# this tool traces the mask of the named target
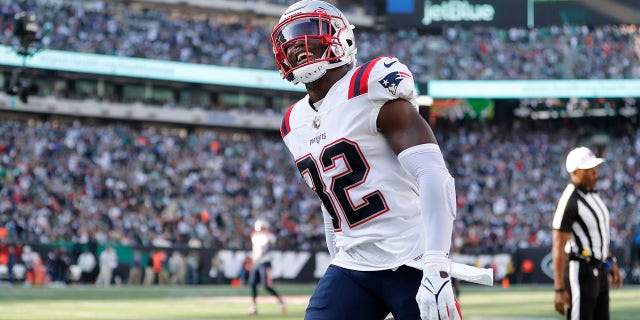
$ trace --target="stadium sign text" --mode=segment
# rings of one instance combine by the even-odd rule
[[[471,4],[467,1],[452,0],[448,1],[444,1],[440,4],[434,4],[430,0],[424,1],[424,15],[421,23],[427,26],[435,22],[449,22],[472,21],[493,21],[495,16],[495,8],[489,4]]]
[[[276,279],[299,279],[303,273],[303,269],[312,258],[312,253],[305,251],[272,251],[272,276]],[[231,279],[237,277],[240,273],[242,268],[243,262],[247,257],[251,257],[251,252],[247,251],[219,250],[218,255],[222,263],[222,270],[225,277]],[[325,257],[323,265],[319,265],[314,272],[315,276],[323,274],[328,265]]]

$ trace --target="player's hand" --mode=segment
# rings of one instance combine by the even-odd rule
[[[555,295],[555,310],[562,315],[566,315],[566,312],[567,308],[571,306],[571,303],[569,295],[567,291],[565,290],[561,290],[563,291],[556,292]]]
[[[610,277],[609,278],[609,282],[611,287],[616,289],[621,287],[623,284],[623,282],[621,274],[616,262],[612,262],[609,272]]]
[[[463,320],[460,309],[453,293],[452,282],[450,276],[450,262],[446,257],[435,261],[431,260],[425,264],[423,271],[423,276],[420,287],[416,296],[416,300],[419,307],[422,320],[449,320],[447,319]]]

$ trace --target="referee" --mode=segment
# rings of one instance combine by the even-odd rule
[[[597,180],[597,166],[604,162],[604,159],[596,157],[592,151],[585,147],[577,147],[569,153],[566,160],[566,168],[570,175],[571,179],[558,202],[552,223],[553,231],[553,245],[552,249],[555,293],[555,310],[569,319],[609,320],[609,284],[618,289],[622,284],[622,279],[615,259],[609,250],[610,236],[609,223],[610,219],[609,212],[605,204],[594,188]]]

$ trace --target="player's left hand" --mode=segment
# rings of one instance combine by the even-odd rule
[[[613,262],[610,267],[609,272],[610,277],[609,278],[610,286],[613,288],[620,288],[623,284],[623,282],[621,274],[616,262]]]
[[[448,259],[444,259],[439,261],[431,261],[426,263],[423,270],[423,276],[420,287],[416,296],[416,300],[419,307],[422,320],[462,320],[461,311],[453,293],[452,282],[450,276],[450,263]]]
[[[569,295],[567,291],[565,290],[561,290],[563,291],[556,291],[555,296],[555,309],[558,313],[562,315],[566,315],[567,311],[568,310],[566,309],[571,307],[571,300]]]

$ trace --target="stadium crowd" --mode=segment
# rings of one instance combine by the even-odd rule
[[[324,230],[318,201],[303,183],[278,137],[262,133],[244,133],[205,129],[189,132],[183,129],[159,128],[139,128],[122,124],[95,125],[78,121],[1,121],[0,168],[0,222],[8,231],[7,240],[48,243],[63,239],[77,244],[93,241],[134,246],[161,246],[248,249],[252,222],[260,216],[272,221],[279,234],[278,247],[293,249],[319,249],[325,247]],[[522,247],[550,246],[550,228],[555,202],[562,190],[566,176],[560,165],[570,147],[590,141],[583,140],[596,130],[592,127],[517,120],[511,128],[479,121],[462,125],[443,124],[436,126],[436,132],[457,185],[458,215],[454,232],[454,243],[466,252],[509,252]],[[633,126],[619,125],[616,131],[609,130],[609,140],[598,149],[608,161],[600,171],[602,178],[599,187],[609,201],[612,214],[612,240],[616,246],[628,246],[640,229],[640,217],[636,214],[640,209],[640,130]]]
[[[640,32],[635,28],[604,26],[592,28],[584,26],[555,26],[528,30],[523,28],[447,28],[439,35],[425,35],[413,30],[386,31],[382,32],[365,28],[357,28],[358,40],[358,59],[363,62],[382,55],[388,55],[387,48],[394,48],[393,54],[407,64],[420,82],[436,79],[468,80],[598,78],[640,78]],[[33,45],[41,48],[207,64],[276,70],[269,38],[272,26],[277,22],[275,17],[231,15],[212,12],[208,14],[177,14],[176,10],[133,7],[124,2],[62,0],[58,1],[29,0],[22,2],[5,1],[0,6],[0,24],[3,35],[0,44],[17,46],[19,41],[13,35],[13,15],[23,10],[35,13],[42,28],[40,41]]]

